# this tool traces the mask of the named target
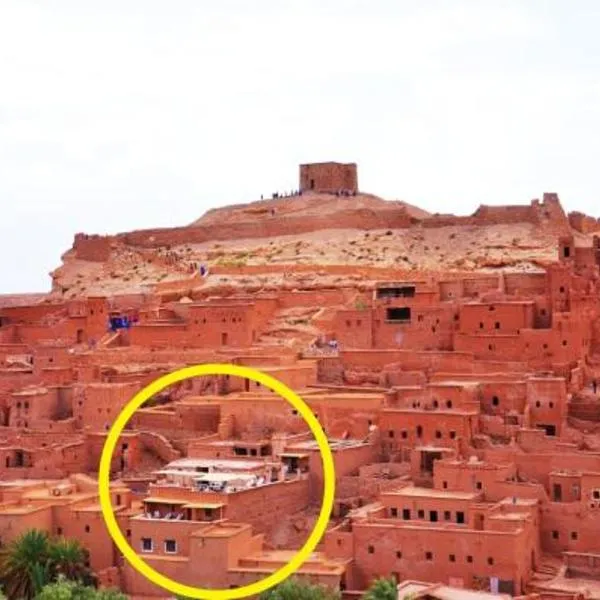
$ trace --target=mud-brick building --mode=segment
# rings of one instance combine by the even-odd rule
[[[337,193],[344,192],[354,194],[358,192],[357,165],[354,163],[322,162],[323,163],[312,163],[300,165],[299,180],[299,188],[301,192],[330,193]]]
[[[486,503],[481,492],[456,492],[409,486],[381,494],[379,502],[354,511],[346,522],[330,530],[326,535],[325,548],[328,556],[343,558],[354,557],[351,577],[359,588],[365,586],[374,578],[392,575],[399,581],[410,576],[427,579],[435,572],[437,581],[452,582],[460,587],[490,589],[490,585],[502,592],[513,595],[523,593],[540,554],[537,526],[539,519],[539,508],[535,500],[514,501],[510,498],[497,503]]]

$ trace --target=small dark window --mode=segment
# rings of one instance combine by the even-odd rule
[[[57,535],[62,535],[63,531],[64,530],[60,527],[58,527],[57,530]]]
[[[436,439],[441,439],[442,435],[441,431],[437,430],[436,429],[435,435]]]
[[[466,560],[468,563],[472,563],[473,561],[473,557],[471,555],[467,555]]]
[[[451,520],[451,512],[449,511],[444,511],[444,520],[448,521]]]
[[[411,320],[411,311],[410,307],[398,307],[394,308],[386,308],[386,320],[394,322],[407,322]]]
[[[389,430],[388,433],[389,438],[394,438],[395,436],[395,432],[393,430]]]
[[[402,514],[402,518],[405,520],[410,520],[411,518],[411,513],[410,509],[403,509]]]
[[[396,557],[397,559],[401,559],[402,557],[402,552],[400,551],[396,551]]]
[[[369,554],[373,554],[375,550],[374,547],[375,546],[369,545],[367,549]]]
[[[420,519],[424,519],[425,513],[423,512],[425,511],[421,509],[419,510],[418,511],[418,518]]]
[[[493,396],[492,400],[492,404],[495,406],[498,406],[499,404],[499,400],[498,396]]]
[[[416,429],[416,434],[418,438],[421,438],[422,436],[423,430],[422,426],[418,425]]]
[[[600,490],[594,490],[593,493],[593,498],[596,499],[600,499]]]
[[[571,253],[571,250],[569,246],[565,246],[563,249],[563,257],[565,258],[569,258]]]
[[[127,529],[126,532],[126,537],[129,538],[131,537],[131,529]]]
[[[439,404],[437,400],[433,400],[432,404],[434,408],[438,408]]]
[[[549,403],[549,408],[553,408],[554,406],[554,404],[551,400]]]
[[[540,401],[536,401],[536,407],[539,408],[541,407],[541,403]]]
[[[482,322],[480,322],[479,327],[481,329],[485,328],[484,327],[484,323]]]
[[[430,561],[433,560],[433,556],[432,552],[429,551],[425,553],[425,556],[426,560]]]
[[[563,293],[565,292],[565,288],[564,286],[560,286],[559,291],[561,292],[559,293]]]
[[[391,508],[390,511],[392,517],[397,517],[398,515],[398,509],[394,507],[395,508]]]
[[[476,481],[476,488],[479,490],[483,489],[482,488],[482,482],[478,481],[477,483]]]
[[[405,439],[408,437],[408,432],[406,430],[402,430],[401,435],[402,438]]]
[[[449,561],[454,563],[455,561],[456,563],[456,558],[454,554],[450,554],[449,557]]]
[[[492,566],[494,563],[494,561],[493,557],[488,557],[487,561],[488,565]]]
[[[442,485],[443,489],[447,489],[448,485],[447,481],[443,481]]]
[[[500,328],[500,322],[495,322],[495,329],[499,330]]]
[[[464,513],[465,512],[459,511],[456,514],[456,522],[459,524],[464,524],[465,520]]]
[[[165,539],[165,552],[168,553],[173,554],[177,552],[177,544],[175,540],[171,539],[167,539],[166,541]]]
[[[552,533],[552,538],[555,539],[559,539],[559,532],[557,530],[553,530]]]
[[[142,538],[142,551],[145,552],[152,552],[153,550],[153,542],[151,538]]]
[[[450,409],[451,407],[452,409],[452,402],[451,400],[447,400],[446,403],[446,407]]]
[[[85,527],[85,532],[88,533],[90,532],[90,527],[91,526],[87,525]]]
[[[433,510],[431,510],[430,513],[430,521],[433,522],[437,522],[438,520],[438,515],[437,511]]]
[[[456,432],[454,431],[450,431],[449,435],[450,439],[455,439],[456,437]]]
[[[577,540],[578,538],[578,533],[576,532],[571,532],[571,539],[573,540]]]

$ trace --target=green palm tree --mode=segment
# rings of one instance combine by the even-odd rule
[[[379,578],[373,582],[363,597],[363,600],[397,600],[398,595],[397,588],[397,584],[394,579],[388,578]]]
[[[324,586],[306,583],[295,578],[291,578],[265,592],[260,595],[260,600],[340,600],[340,593]]]
[[[93,587],[86,586],[79,582],[70,581],[66,579],[61,574],[56,582],[50,584],[44,587],[38,596],[34,600],[127,600],[127,596],[117,590],[105,589],[99,590]]]
[[[75,581],[79,581],[86,585],[95,585],[96,582],[88,566],[89,562],[89,552],[82,546],[78,540],[74,539],[59,538],[51,543],[49,547],[48,554],[49,566],[51,570],[52,579],[55,580],[62,576],[68,580]]]
[[[37,530],[29,530],[8,544],[0,553],[0,581],[5,592],[9,598],[17,598],[25,600],[30,600],[51,580],[51,576],[48,561],[48,556],[50,541],[47,533]]]

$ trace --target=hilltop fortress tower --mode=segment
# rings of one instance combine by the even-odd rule
[[[332,193],[343,191],[353,194],[358,193],[357,171],[357,167],[356,163],[323,162],[323,163],[300,164],[300,177],[299,188],[301,192]]]

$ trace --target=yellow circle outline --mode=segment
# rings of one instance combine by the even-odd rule
[[[262,593],[293,575],[310,556],[325,533],[333,506],[335,490],[335,475],[333,459],[327,438],[320,424],[307,404],[293,391],[275,378],[250,367],[217,363],[189,366],[167,374],[154,381],[137,393],[125,406],[117,417],[109,432],[101,454],[98,479],[100,504],[103,517],[111,538],[134,569],[155,584],[177,595],[204,600],[234,600]],[[290,403],[306,421],[317,442],[321,455],[323,466],[324,488],[323,499],[319,515],[313,530],[304,545],[288,563],[270,575],[258,581],[239,588],[229,589],[206,589],[184,585],[161,574],[139,557],[122,534],[113,511],[110,494],[110,470],[113,454],[120,435],[130,418],[145,401],[168,386],[189,378],[209,375],[230,375],[255,381],[274,391]]]

